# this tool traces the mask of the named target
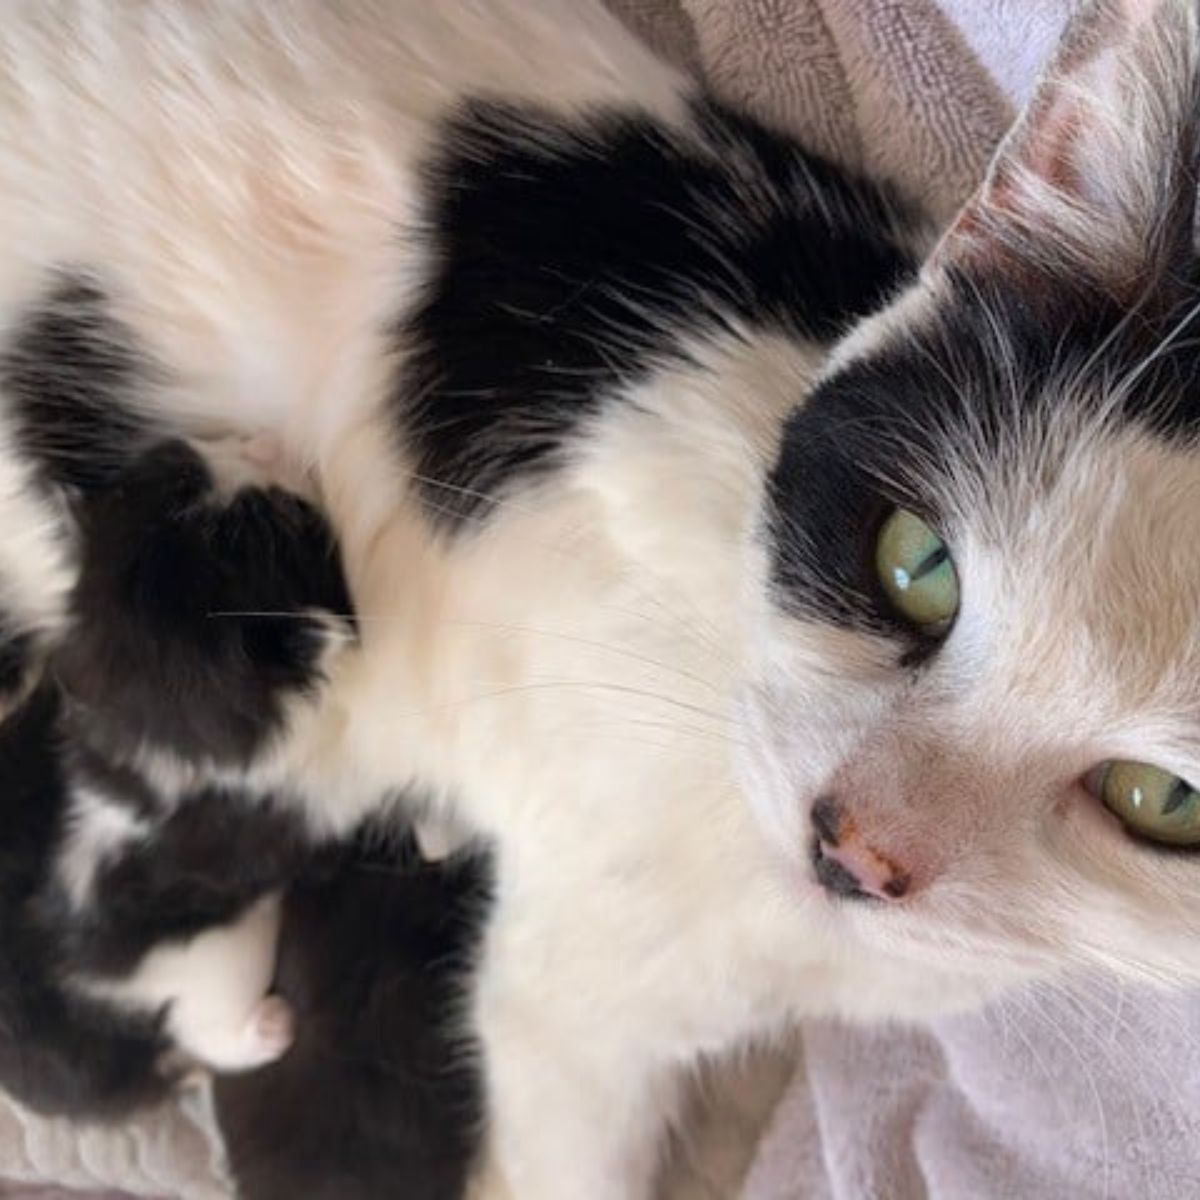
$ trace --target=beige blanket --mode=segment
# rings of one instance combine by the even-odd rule
[[[718,92],[778,126],[795,131],[816,149],[893,181],[936,213],[948,215],[968,192],[1046,55],[1071,0],[609,0],[662,53],[704,77]],[[204,1097],[195,1097],[111,1132],[73,1130],[62,1122],[38,1120],[0,1097],[0,1173],[12,1181],[0,1195],[28,1195],[32,1182],[96,1188],[119,1187],[132,1194],[204,1200],[229,1194]],[[779,1060],[740,1076],[736,1087],[716,1085],[709,1093],[719,1098],[697,1117],[695,1149],[672,1187],[680,1199],[734,1195],[760,1120],[783,1079]]]

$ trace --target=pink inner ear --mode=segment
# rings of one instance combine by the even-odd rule
[[[1083,196],[1084,184],[1078,152],[1084,121],[1081,103],[1056,97],[1047,107],[1027,150],[1027,168],[1057,190],[1073,196]],[[996,202],[1003,204],[1004,198],[997,195]],[[1002,176],[997,182],[1003,186]]]
[[[1003,150],[976,203],[1034,226],[1037,221],[1036,198],[1021,186],[1020,175],[1033,176],[1048,189],[1076,202],[1103,202],[1105,190],[1096,173],[1112,164],[1092,163],[1088,171],[1088,157],[1097,147],[1087,145],[1088,123],[1106,119],[1099,97],[1118,84],[1118,71],[1112,45],[1101,42],[1069,46],[1060,53],[1056,74],[1043,84],[1009,144]],[[1129,37],[1128,27],[1121,31]]]
[[[930,264],[935,267],[954,261],[1031,272],[1051,262],[1070,263],[1099,274],[1105,287],[1123,289],[1160,267],[1174,213],[1166,210],[1172,194],[1168,179],[1186,149],[1192,118],[1183,108],[1193,103],[1195,61],[1175,52],[1195,34],[1194,18],[1185,6],[1195,0],[1104,0],[1083,6],[1025,114],[999,151],[988,178],[935,251]]]

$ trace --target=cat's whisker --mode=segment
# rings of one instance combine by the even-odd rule
[[[1033,1021],[1041,1024],[1064,1048],[1074,1065],[1079,1078],[1084,1080],[1095,1113],[1100,1134],[1103,1177],[1102,1195],[1107,1198],[1110,1188],[1112,1164],[1111,1159],[1111,1143],[1107,1108],[1101,1095],[1092,1065],[1081,1052],[1075,1039],[1069,1035],[1047,1006],[1037,1006],[1030,1004],[1028,1011]]]
[[[722,689],[710,680],[682,667],[637,652],[622,646],[561,631],[550,630],[521,624],[470,620],[454,620],[451,624],[464,628],[474,628],[525,634],[540,638],[553,639],[595,650],[659,670],[697,684],[718,695],[722,694]]]
[[[1048,1061],[1045,1055],[1023,1028],[1023,1022],[1029,1018],[1030,1006],[1026,997],[1019,993],[1005,997],[1017,1013],[1011,1027],[1013,1033],[1024,1049],[1024,1055],[1033,1065],[1046,1085],[1046,1094],[1052,1098],[1059,1111],[1060,1118],[1066,1115],[1066,1109],[1062,1094],[1062,1084],[1060,1072]]]
[[[484,702],[539,692],[569,692],[574,690],[595,695],[610,695],[614,698],[623,697],[663,704],[716,722],[718,726],[730,722],[729,715],[710,710],[698,705],[626,684],[591,680],[556,679],[535,681],[521,684],[507,685],[438,703],[433,705],[395,713],[395,719],[408,719],[456,709]]]
[[[692,726],[672,721],[653,720],[645,718],[624,718],[610,722],[594,721],[586,723],[587,730],[620,727],[657,729],[667,732],[709,741],[722,748],[736,747],[741,748],[749,748],[749,744],[742,739],[724,733],[719,730],[707,729],[701,726]]]

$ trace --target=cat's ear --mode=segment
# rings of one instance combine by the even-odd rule
[[[1094,0],[1085,4],[1069,28],[1062,47],[1022,117],[997,152],[986,179],[933,254],[930,265],[1019,271],[1033,287],[1048,272],[1086,281],[1118,299],[1133,299],[1165,278],[1191,254],[1196,222],[1197,167],[1200,145],[1200,0]]]

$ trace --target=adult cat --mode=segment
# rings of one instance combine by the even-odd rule
[[[878,191],[720,107],[650,56],[598,6],[565,0],[327,5],[311,0],[143,0],[130,4],[16,3],[0,36],[0,316],[5,332],[0,576],[14,682],[54,637],[72,565],[44,490],[59,471],[102,462],[157,430],[275,432],[311,468],[339,535],[363,637],[334,663],[322,706],[300,712],[258,769],[262,786],[304,795],[317,828],[352,827],[387,789],[413,784],[496,843],[498,886],[472,1007],[487,1080],[490,1151],[481,1197],[636,1199],[648,1195],[681,1067],[811,1010],[896,1016],[973,1003],[1003,986],[1087,960],[1173,983],[1200,976],[1200,882],[1189,856],[1159,846],[1200,840],[1200,730],[1195,717],[1200,561],[1193,532],[1200,468],[1190,445],[1200,388],[1188,343],[1196,301],[1197,16],[1191,0],[1131,0],[1094,6],[974,202],[918,275],[919,231]],[[826,358],[840,332],[895,293],[895,302]]]

